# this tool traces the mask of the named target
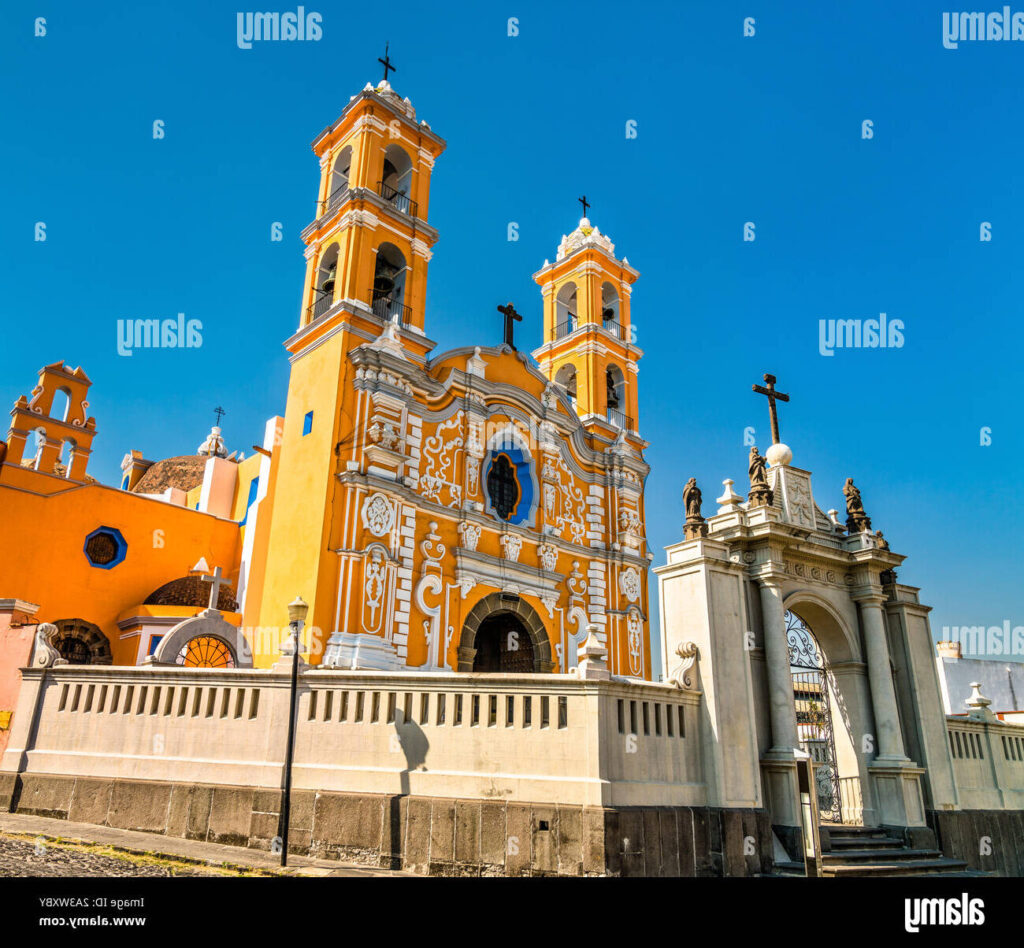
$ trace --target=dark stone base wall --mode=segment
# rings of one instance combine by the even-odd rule
[[[607,808],[308,791],[292,793],[289,852],[441,876],[480,875],[744,876],[772,872],[772,842],[770,822],[765,811],[678,807]],[[267,850],[279,834],[280,790],[30,774],[0,774],[0,811],[24,813]]]
[[[928,822],[937,835],[938,845],[944,855],[965,860],[971,868],[1013,877],[1024,876],[1024,810],[987,810],[941,811],[930,810],[928,814]]]

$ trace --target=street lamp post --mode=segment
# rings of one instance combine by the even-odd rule
[[[309,608],[307,603],[298,596],[288,607],[291,647],[291,673],[289,715],[287,745],[285,761],[284,788],[282,807],[282,838],[281,867],[287,867],[290,813],[290,800],[297,703],[297,686],[301,631]]]

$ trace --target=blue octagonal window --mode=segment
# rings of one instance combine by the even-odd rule
[[[101,526],[86,536],[84,547],[84,552],[91,566],[104,569],[110,569],[123,562],[126,556],[127,544],[123,536],[119,530],[106,526]]]

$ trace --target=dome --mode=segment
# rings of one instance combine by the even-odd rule
[[[156,462],[149,467],[132,490],[133,493],[162,494],[169,488],[177,488],[187,491],[202,484],[207,458],[199,455],[185,455],[166,459]]]
[[[184,606],[203,608],[208,607],[210,594],[210,584],[203,581],[200,574],[196,573],[168,582],[149,595],[143,602],[148,605]],[[231,586],[225,584],[220,587],[217,606],[220,611],[234,612],[238,611],[238,604],[234,597],[234,591]]]

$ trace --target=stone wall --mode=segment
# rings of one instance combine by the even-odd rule
[[[294,754],[294,788],[311,791],[614,807],[706,805],[697,693],[659,684],[615,680],[587,680],[568,675],[422,674],[315,670],[300,674]],[[72,666],[26,670],[9,745],[0,762],[0,773],[45,774],[224,786],[279,787],[289,720],[290,676],[273,670]]]
[[[965,860],[971,868],[995,873],[1002,876],[1024,877],[1024,848],[1019,841],[1024,840],[1024,810],[980,810],[936,811],[929,811],[929,824],[934,830],[944,855]]]
[[[742,876],[771,871],[772,838],[765,811],[685,807],[603,807],[298,790],[292,793],[290,852],[405,870],[427,875],[493,875]],[[280,790],[53,775],[0,773],[0,809],[167,835],[268,850],[279,833]]]

